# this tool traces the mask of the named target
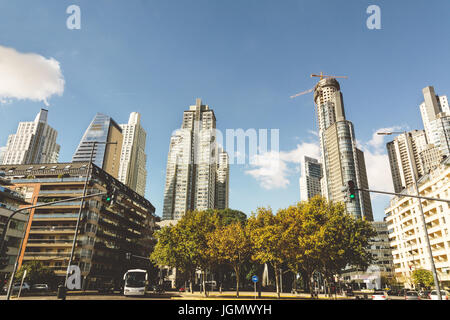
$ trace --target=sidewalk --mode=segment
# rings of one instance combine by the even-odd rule
[[[198,292],[190,293],[189,292],[179,293],[180,297],[172,297],[172,299],[183,300],[238,300],[255,300],[255,293],[247,291],[239,292],[239,298],[236,297],[236,291],[225,291],[221,293],[215,291],[208,293],[208,297],[206,297],[202,294]],[[280,299],[287,300],[310,300],[312,296],[308,293],[290,294],[292,293],[280,293]],[[277,300],[277,292],[262,292],[259,298],[257,294],[257,299]],[[348,297],[337,295],[337,297],[333,296],[331,299],[324,294],[319,294],[319,300],[333,300],[348,299]]]

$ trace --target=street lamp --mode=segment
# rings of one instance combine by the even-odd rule
[[[434,261],[430,242],[426,224],[424,212],[423,211],[422,201],[419,197],[419,204],[420,214],[423,225],[428,252],[435,285],[437,292],[438,296],[438,300],[442,300],[439,282]],[[385,135],[402,134],[405,136],[407,152],[411,168],[411,172],[414,183],[417,196],[421,196],[420,195],[417,179],[412,163],[413,156],[411,155],[408,134],[405,130],[402,132],[378,132],[377,135]]]

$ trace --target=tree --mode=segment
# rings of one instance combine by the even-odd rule
[[[248,258],[251,252],[251,246],[247,231],[239,222],[237,222],[218,228],[207,236],[207,243],[208,247],[207,252],[213,260],[220,262],[231,264],[236,275],[236,296],[239,297],[239,283],[241,272],[241,266]]]
[[[291,271],[301,273],[308,284],[314,270],[322,273],[327,283],[332,283],[334,275],[339,273],[348,265],[365,268],[371,263],[371,257],[367,249],[369,240],[374,236],[375,232],[370,223],[353,217],[347,213],[343,204],[330,202],[319,196],[317,196],[309,200],[279,211],[277,214],[281,223],[280,227],[283,256]]]
[[[235,210],[227,208],[220,210],[216,210],[214,211],[218,218],[219,224],[222,225],[227,225],[238,222],[242,225],[245,225],[247,221],[247,215],[239,210]]]
[[[217,226],[220,225],[218,216],[214,210],[199,211],[195,210],[186,213],[178,222],[175,226],[166,227],[157,232],[155,235],[158,241],[154,251],[151,256],[151,259],[160,266],[167,266],[174,267],[184,272],[188,273],[191,280],[191,293],[192,291],[192,284],[196,270],[201,269],[203,273],[215,263],[206,252],[207,242],[206,238],[209,233],[214,231]],[[205,275],[203,278],[203,286],[204,294],[207,296]]]
[[[432,272],[428,270],[422,269],[416,269],[412,274],[412,279],[414,284],[418,286],[423,287],[429,288],[430,287],[434,284],[434,280]]]
[[[252,215],[248,220],[247,229],[252,246],[252,257],[253,261],[257,261],[261,264],[268,263],[275,269],[275,279],[278,299],[280,297],[279,276],[278,269],[285,259],[283,248],[284,243],[282,240],[282,225],[277,216],[273,214],[271,208],[264,208],[262,207],[257,209],[257,213]]]
[[[58,281],[56,275],[53,270],[48,267],[44,266],[42,262],[38,261],[31,261],[23,264],[16,274],[15,277],[16,282],[21,280],[26,269],[27,273],[25,279],[30,285],[34,284],[45,283],[49,285],[49,287],[54,287]]]

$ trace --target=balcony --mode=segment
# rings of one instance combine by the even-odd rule
[[[34,214],[33,219],[34,220],[52,219],[50,220],[58,219],[67,219],[76,220],[78,217],[78,213],[57,213],[53,214]]]
[[[78,189],[76,190],[40,190],[39,195],[45,195],[50,194],[48,195],[61,194],[80,194],[80,196],[83,192],[83,189]]]
[[[51,204],[48,204],[48,207],[53,207],[51,208],[58,207],[71,207],[75,206],[79,207],[81,205],[81,201],[66,201],[68,202],[63,202]],[[43,205],[46,203],[44,202],[38,202],[37,205]]]
[[[71,227],[65,227],[67,226],[59,227],[35,227],[31,226],[30,234],[73,234],[75,230],[75,226]]]
[[[56,239],[29,239],[27,244],[27,248],[30,247],[71,247],[73,243],[73,240],[69,239],[60,239],[62,240]],[[80,243],[77,244],[80,245]]]
[[[24,260],[68,260],[70,257],[70,252],[64,252],[60,253],[56,252],[26,252],[24,258]]]
[[[61,182],[77,182],[84,183],[85,179],[85,177],[63,177],[61,178],[42,178],[18,179],[14,179],[13,183],[42,183]]]

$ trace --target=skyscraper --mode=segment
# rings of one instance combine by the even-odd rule
[[[101,142],[94,145],[93,161],[96,165],[104,170],[116,178],[118,177],[123,137],[121,127],[110,117],[101,113],[97,113],[93,120],[84,134],[76,151],[73,156],[72,161],[75,162],[85,162],[89,161],[94,142]],[[112,142],[116,144],[105,144]]]
[[[229,157],[227,153],[221,148],[219,148],[218,153],[218,158],[216,178],[216,188],[215,203],[216,201],[215,208],[218,209],[225,209],[229,207]]]
[[[3,154],[3,159],[2,164],[19,164],[42,163],[54,163],[58,161],[60,146],[56,143],[57,131],[47,124],[48,109],[41,109],[33,122],[20,122],[16,134],[9,135],[6,147],[6,149]]]
[[[428,86],[422,90],[424,98],[424,102],[420,106],[420,110],[425,130],[427,136],[428,142],[436,145],[439,144],[439,135],[434,131],[437,129],[434,123],[439,117],[450,116],[450,110],[447,97],[445,96],[437,96],[432,86]],[[448,149],[448,145],[444,146],[444,148]]]
[[[423,89],[424,102],[420,105],[420,109],[423,122],[427,138],[429,144],[433,144],[441,153],[442,156],[448,157],[450,154],[450,108],[448,102],[447,96],[437,96],[432,86],[428,86]]]
[[[118,180],[120,181],[135,191],[142,196],[145,195],[147,171],[146,168],[146,161],[147,157],[145,152],[146,138],[146,133],[140,122],[140,114],[136,112],[131,112],[129,119],[128,124],[121,124],[120,126],[122,130],[123,138],[122,148],[119,167]]]
[[[427,86],[422,91],[425,100],[420,105],[420,112],[425,130],[414,130],[407,133],[407,141],[404,135],[399,135],[392,141],[387,143],[387,147],[393,181],[395,192],[400,192],[411,185],[414,181],[413,177],[418,179],[438,166],[444,158],[450,156],[450,111],[447,98],[446,96],[437,96],[432,86]],[[410,148],[409,153],[407,147],[409,143]],[[411,153],[412,159],[409,158]]]
[[[316,195],[321,195],[321,185],[320,181],[322,177],[322,166],[317,159],[312,158],[305,156],[303,161],[301,165],[300,190],[300,195],[301,201],[306,201],[310,199]]]
[[[391,171],[395,192],[399,193],[405,188],[414,182],[413,175],[417,179],[424,174],[424,167],[422,159],[422,152],[426,151],[428,146],[425,131],[423,130],[414,130],[409,132],[408,131],[406,138],[404,134],[399,135],[392,141],[387,143],[387,148]],[[407,150],[409,144],[411,150]],[[407,137],[409,141],[405,141]],[[411,153],[412,158],[409,157]]]
[[[228,162],[222,150],[219,154],[219,147],[216,142],[216,119],[213,111],[206,105],[202,105],[201,100],[197,98],[196,105],[190,106],[188,111],[184,111],[181,129],[176,130],[170,140],[170,144],[166,172],[166,182],[164,195],[163,220],[178,220],[188,211],[193,210],[203,210],[215,208],[219,206],[227,205],[228,199]]]
[[[321,188],[323,196],[332,201],[345,201],[345,194],[342,190],[349,180],[354,180],[356,188],[368,188],[368,183],[364,157],[364,153],[360,150],[356,148],[356,142],[353,125],[350,121],[346,120],[342,95],[338,81],[333,78],[323,78],[316,84],[314,92],[314,99],[317,109],[319,128],[319,135],[321,150],[321,157],[323,169],[323,177],[321,180]],[[346,202],[347,212],[358,218],[364,218],[368,220],[373,220],[370,196],[368,193],[358,192],[356,199]]]

